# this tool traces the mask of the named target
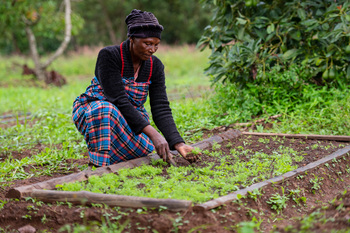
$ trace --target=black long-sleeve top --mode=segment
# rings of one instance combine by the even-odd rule
[[[121,76],[122,63],[119,45],[104,47],[99,53],[98,56],[95,69],[95,75],[99,81],[103,89],[105,97],[118,108],[135,134],[140,134],[142,131],[149,123],[134,107],[127,98]],[[170,149],[174,150],[174,145],[181,142],[184,142],[177,129],[173,118],[166,92],[164,66],[160,60],[155,56],[152,55],[153,64],[152,69],[151,83],[149,87],[149,93],[152,117],[157,127],[163,134],[169,145]],[[134,71],[131,56],[129,49],[130,41],[128,39],[122,43],[122,51],[124,64],[123,75],[125,77],[134,77]],[[150,73],[151,65],[150,60],[142,62],[136,82],[147,82]]]

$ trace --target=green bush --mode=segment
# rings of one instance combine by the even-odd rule
[[[309,115],[312,111],[322,111],[323,114],[316,114],[327,118],[331,117],[329,113],[333,111],[335,105],[345,103],[349,92],[346,88],[321,86],[311,83],[304,82],[307,78],[304,67],[293,64],[286,70],[282,71],[280,66],[274,66],[269,73],[264,74],[259,71],[256,80],[246,84],[245,88],[240,88],[239,83],[216,84],[216,95],[209,100],[212,107],[213,115],[216,115],[214,124],[219,124],[222,122],[241,122],[250,121],[252,118],[263,115],[271,115],[282,114],[287,115],[293,112],[299,112],[305,117]],[[347,105],[342,104],[344,110],[347,109]]]
[[[210,58],[210,65],[206,70],[214,82],[221,80],[233,83],[248,84],[258,79],[257,73],[260,69],[265,75],[274,65],[279,65],[284,69],[293,64],[303,65],[307,76],[305,82],[310,83],[315,83],[319,85],[339,83],[350,83],[350,15],[349,2],[345,0],[309,0],[305,1],[293,0],[278,0],[274,1],[268,0],[260,1],[250,0],[246,1],[238,0],[201,0],[216,10],[210,25],[206,29],[198,45],[205,47],[209,46],[212,50]]]

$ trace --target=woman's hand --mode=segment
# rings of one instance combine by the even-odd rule
[[[201,153],[197,154],[191,153],[194,148],[191,146],[187,145],[184,143],[179,143],[174,145],[175,148],[183,157],[185,159],[191,163],[195,162],[198,158],[199,160],[199,155],[201,155]]]
[[[166,162],[170,161],[171,158],[172,160],[172,156],[170,152],[169,146],[167,142],[163,136],[155,129],[150,125],[148,125],[141,131],[144,133],[151,139],[158,155]]]

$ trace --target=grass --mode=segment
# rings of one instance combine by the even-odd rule
[[[28,58],[16,56],[8,57],[0,57],[0,96],[1,102],[0,115],[27,113],[31,113],[30,118],[23,122],[16,121],[10,126],[6,123],[0,123],[0,149],[5,158],[0,157],[0,182],[8,182],[13,180],[24,179],[33,176],[48,175],[59,171],[69,173],[76,166],[64,162],[68,159],[81,159],[87,151],[83,136],[76,130],[71,118],[72,104],[75,98],[86,90],[94,74],[94,67],[98,50],[94,50],[84,54],[71,54],[60,58],[50,67],[56,70],[67,78],[68,84],[60,88],[50,86],[44,87],[32,81],[31,77],[21,75],[22,70],[20,64],[27,64],[32,67],[32,63]],[[188,139],[185,132],[193,128],[188,124],[182,124],[184,113],[199,103],[204,107],[204,103],[198,99],[185,97],[194,93],[199,96],[203,89],[208,89],[210,85],[209,79],[202,72],[206,64],[208,52],[202,53],[190,46],[178,47],[165,47],[156,54],[162,59],[166,69],[166,81],[169,98],[177,100],[171,104],[180,133]],[[23,152],[29,155],[29,157],[15,160],[12,154]],[[40,151],[33,149],[38,143],[45,145],[45,149]],[[81,165],[78,169],[85,169]],[[145,107],[149,110],[147,102]],[[34,165],[30,172],[28,169]],[[0,119],[1,122],[8,119]],[[186,104],[187,110],[183,108]],[[192,141],[201,139],[197,138]]]
[[[236,85],[218,86],[215,92],[211,90],[209,78],[203,74],[203,70],[207,65],[209,51],[200,52],[191,46],[173,47],[163,46],[156,54],[163,62],[165,66],[167,88],[175,121],[181,134],[189,144],[202,140],[203,132],[199,129],[204,128],[211,129],[215,127],[240,122],[250,121],[255,117],[264,117],[280,113],[283,115],[278,122],[272,122],[274,126],[270,129],[264,129],[263,125],[258,126],[260,131],[268,132],[289,133],[350,135],[350,98],[349,89],[315,88],[307,85],[303,90],[303,101],[296,102],[290,102],[289,90],[283,80],[288,81],[288,77],[298,75],[298,70],[292,70],[280,75],[279,69],[270,73],[269,79],[274,80],[277,76],[283,85],[280,89],[273,86],[269,102],[258,102],[270,88],[261,85],[260,89],[252,88],[248,91],[239,93]],[[8,114],[31,113],[31,118],[24,122],[18,122],[14,124],[0,123],[0,149],[6,158],[0,157],[0,175],[0,182],[26,178],[32,175],[28,170],[28,165],[39,164],[33,171],[44,170],[45,174],[56,171],[57,160],[77,159],[82,158],[87,151],[83,137],[79,134],[71,120],[72,103],[77,96],[85,91],[93,75],[98,50],[93,50],[83,54],[68,54],[54,62],[51,68],[66,76],[69,83],[61,88],[48,86],[43,88],[37,83],[33,83],[30,77],[22,77],[20,64],[33,65],[29,58],[16,56],[0,57],[0,115]],[[13,159],[12,153],[23,151],[30,152],[30,158],[18,159]],[[31,149],[40,142],[48,149],[39,152]],[[73,168],[63,162],[64,166],[68,172]],[[45,157],[46,165],[41,162]]]

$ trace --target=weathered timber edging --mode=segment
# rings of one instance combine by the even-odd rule
[[[6,196],[8,198],[15,198],[32,197],[40,200],[49,202],[56,201],[66,201],[79,204],[102,203],[113,206],[134,207],[138,208],[143,206],[152,207],[166,206],[170,209],[175,211],[188,209],[187,205],[192,206],[191,201],[168,199],[160,199],[146,198],[116,195],[106,194],[98,194],[84,191],[78,192],[54,191],[57,184],[87,180],[91,175],[101,175],[107,173],[116,172],[122,168],[130,168],[140,166],[143,164],[149,164],[154,159],[161,159],[156,153],[152,155],[105,167],[98,168],[94,171],[88,170],[73,174],[30,185],[10,189]],[[350,145],[335,152],[328,156],[305,166],[270,179],[250,186],[246,188],[204,203],[196,205],[192,208],[199,210],[209,210],[225,204],[236,199],[238,195],[244,196],[250,191],[261,188],[272,183],[278,183],[283,181],[284,179],[292,177],[330,161],[335,158],[341,157],[350,152]],[[293,138],[299,138],[325,140],[344,141],[349,141],[347,136],[312,135],[255,133],[241,132],[237,130],[230,130],[192,145],[201,149],[208,149],[214,142],[219,143],[242,135],[273,136],[277,136]],[[132,204],[125,204],[129,201]]]
[[[297,134],[288,134],[270,133],[265,133],[247,132],[242,132],[243,135],[262,136],[274,136],[290,138],[308,139],[323,140],[341,141],[345,141],[350,142],[350,136],[346,136],[330,135],[315,135]]]
[[[209,210],[225,204],[234,200],[237,200],[239,195],[243,196],[252,191],[263,187],[273,183],[279,183],[288,178],[291,178],[306,171],[316,167],[322,164],[324,164],[336,158],[341,157],[350,152],[350,146],[347,146],[317,161],[311,163],[307,165],[281,175],[252,185],[244,189],[236,191],[232,193],[204,203],[200,204],[194,206],[193,209],[198,210]]]
[[[112,165],[104,167],[97,168],[96,170],[85,170],[81,172],[68,175],[52,179],[42,182],[34,184],[23,186],[17,187],[9,190],[5,197],[10,198],[21,198],[31,196],[31,192],[35,189],[41,189],[52,190],[56,188],[56,185],[60,184],[87,180],[90,176],[95,175],[100,175],[108,173],[112,173],[122,168],[130,168],[139,166],[143,164],[149,164],[152,159],[160,159],[157,154],[153,154],[152,156],[144,157]]]
[[[158,208],[161,206],[167,207],[168,210],[177,211],[181,211],[188,210],[192,206],[192,202],[187,200],[165,199],[159,199],[143,197],[127,196],[120,195],[102,194],[94,193],[86,191],[71,192],[67,191],[40,190],[39,190],[34,189],[31,193],[31,197],[32,197],[45,202],[69,202],[75,204],[91,205],[92,203],[97,204],[103,203],[110,206],[116,206],[127,207],[140,208],[144,207],[151,208]]]
[[[66,183],[72,182],[83,181],[87,180],[90,176],[95,175],[101,175],[107,173],[113,173],[117,171],[122,168],[131,168],[139,166],[143,164],[150,164],[153,158],[156,160],[161,158],[156,154],[152,154],[152,155],[112,165],[98,168],[94,171],[90,170],[86,170],[81,172],[72,174],[65,176],[56,178],[42,182],[34,184],[13,188],[8,191],[6,195],[7,198],[15,198],[32,197],[32,191],[36,189],[40,190],[52,190],[56,188],[56,185]],[[194,144],[191,146],[197,147],[201,149],[205,149],[210,147],[214,142],[220,143],[225,140],[228,140],[241,135],[241,132],[237,130],[229,130],[225,132],[202,141]]]

